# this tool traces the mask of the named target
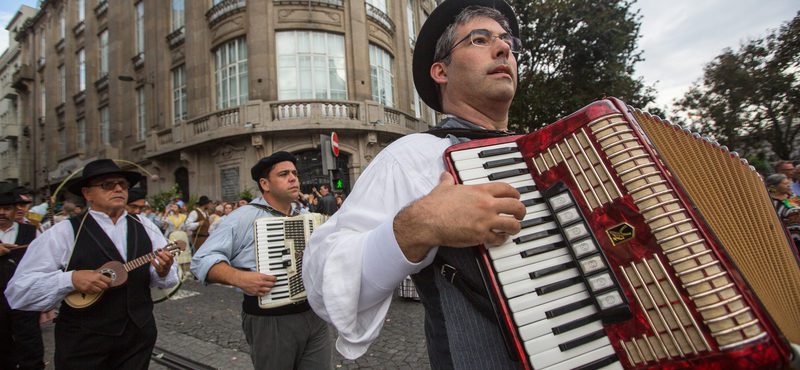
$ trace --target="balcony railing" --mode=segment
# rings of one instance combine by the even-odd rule
[[[55,48],[57,52],[62,52],[64,49],[65,44],[65,40],[66,39],[62,38],[55,44]]]
[[[100,91],[108,87],[108,74],[106,74],[102,76],[97,80],[94,83],[96,90]]]
[[[280,5],[304,5],[313,4],[317,5],[330,6],[339,8],[343,7],[343,0],[274,0],[274,3]]]
[[[386,29],[390,34],[394,34],[395,26],[392,20],[388,15],[378,8],[368,3],[365,3],[367,16],[375,21]]]
[[[185,27],[181,27],[168,34],[166,37],[168,44],[171,49],[176,47],[184,43],[185,39]]]
[[[84,21],[80,21],[73,29],[74,34],[77,36],[81,34],[85,29],[85,23]]]
[[[94,11],[96,16],[99,17],[104,14],[105,14],[108,9],[108,0],[101,0],[95,8]]]
[[[144,64],[144,52],[140,52],[131,59],[133,63],[134,68],[137,69],[141,68]]]
[[[170,127],[154,132],[154,136],[147,146],[155,145],[155,149],[148,147],[148,155],[158,155],[211,140],[233,135],[244,135],[252,132],[252,130],[273,129],[286,130],[294,126],[318,129],[319,125],[328,126],[345,125],[352,128],[362,128],[366,130],[378,130],[401,134],[426,130],[428,125],[411,115],[371,102],[327,100],[294,100],[285,101],[251,102],[243,106],[220,110],[185,121],[181,121]],[[383,122],[376,126],[374,122]]]
[[[210,27],[213,27],[223,20],[246,9],[246,0],[223,0],[209,9],[206,13],[206,17]]]
[[[324,101],[280,101],[280,102],[270,102],[271,121],[278,121],[308,119],[327,119],[357,121],[361,120],[359,104],[354,102]]]
[[[44,57],[41,57],[37,59],[37,70],[41,70],[45,65],[45,61],[46,61]]]

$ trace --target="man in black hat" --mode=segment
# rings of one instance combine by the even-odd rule
[[[477,245],[498,245],[520,230],[519,220],[526,213],[518,191],[506,184],[456,185],[443,164],[443,153],[449,146],[474,136],[505,135],[507,130],[508,113],[517,85],[517,63],[515,57],[521,46],[514,10],[503,0],[445,0],[432,12],[422,27],[414,49],[413,64],[414,83],[420,96],[429,106],[446,115],[436,127],[450,135],[412,134],[399,139],[380,152],[358,179],[347,201],[332,218],[314,232],[304,255],[303,276],[310,303],[318,314],[338,328],[337,348],[347,359],[362,356],[380,332],[395,289],[407,275],[412,274],[425,307],[427,347],[432,367],[436,369],[457,368],[500,369],[520,367],[506,349],[500,326],[495,318],[477,266]]]
[[[147,204],[146,199],[146,191],[139,187],[135,187],[128,190],[128,198],[126,207],[126,211],[131,215],[139,215],[143,210]]]
[[[143,179],[139,173],[121,170],[112,160],[103,159],[87,163],[79,180],[68,186],[68,190],[85,198],[89,211],[55,225],[30,244],[26,257],[19,266],[5,293],[13,309],[47,310],[62,301],[66,295],[74,291],[89,295],[102,294],[98,300],[87,307],[78,309],[65,304],[61,305],[55,329],[55,368],[147,368],[157,336],[150,287],[168,288],[177,284],[177,273],[170,254],[160,249],[167,243],[160,231],[148,219],[128,214],[125,209],[129,188]],[[126,262],[153,252],[157,251],[149,267],[137,268],[129,271],[126,283],[114,289],[108,289],[111,278],[94,270],[111,261]]]
[[[0,369],[44,369],[44,349],[39,321],[40,312],[32,311],[12,310],[9,305],[4,295],[0,295]],[[21,223],[15,221],[15,214],[19,204],[26,201],[10,188],[6,187],[0,190],[0,288],[3,292],[25,254],[28,245],[38,236],[38,232],[34,226]]]
[[[199,199],[196,204],[194,209],[189,214],[186,221],[186,229],[191,232],[191,243],[195,251],[199,249],[205,242],[209,235],[210,222],[209,217],[209,210],[213,209],[214,205],[207,196],[203,195]]]
[[[299,212],[294,203],[300,192],[300,183],[295,164],[297,159],[288,152],[280,151],[260,160],[251,170],[251,175],[262,195],[232,212],[221,221],[204,245],[193,257],[191,271],[198,279],[206,283],[220,283],[237,287],[244,293],[242,308],[242,326],[247,341],[251,349],[251,358],[256,369],[330,369],[331,351],[327,331],[327,324],[314,314],[306,301],[270,309],[259,308],[258,297],[271,292],[277,277],[258,273],[256,267],[253,224],[257,218],[297,216]]]

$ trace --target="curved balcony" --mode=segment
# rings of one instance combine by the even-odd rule
[[[153,139],[149,144],[147,156],[151,158],[185,148],[228,137],[264,132],[293,131],[300,130],[341,129],[385,132],[399,137],[403,135],[426,130],[427,124],[412,116],[391,108],[385,107],[375,102],[326,100],[294,100],[290,101],[252,101],[243,106],[221,110],[188,120],[156,132]]]
[[[330,6],[336,8],[343,8],[343,0],[273,0],[274,3],[280,5],[307,5],[310,3],[314,5]]]
[[[388,31],[390,35],[394,35],[395,26],[393,22],[389,16],[384,12],[378,8],[368,3],[365,3],[366,7],[366,13],[368,17],[376,22]]]
[[[184,43],[185,39],[185,27],[180,27],[172,32],[166,36],[166,39],[170,48],[173,49],[178,46]]]
[[[246,0],[223,0],[209,9],[206,13],[206,17],[209,24],[209,28],[212,28],[225,19],[246,9]]]

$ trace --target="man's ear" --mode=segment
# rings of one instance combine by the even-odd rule
[[[431,65],[430,72],[431,78],[438,84],[443,84],[447,83],[447,74],[446,65],[442,62],[436,62]]]
[[[259,179],[259,183],[264,192],[269,192],[269,181],[263,177]]]

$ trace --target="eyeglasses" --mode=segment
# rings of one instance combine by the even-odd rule
[[[504,33],[499,35],[495,35],[490,31],[486,29],[475,29],[451,47],[440,60],[447,59],[455,49],[455,48],[466,40],[470,40],[471,44],[480,47],[490,47],[497,38],[508,45],[512,53],[519,53],[522,47],[522,43],[520,39],[508,33]]]
[[[90,187],[100,187],[104,190],[109,191],[115,190],[118,185],[124,190],[128,190],[130,185],[127,180],[119,180],[117,181],[107,181],[96,184],[87,185]]]

